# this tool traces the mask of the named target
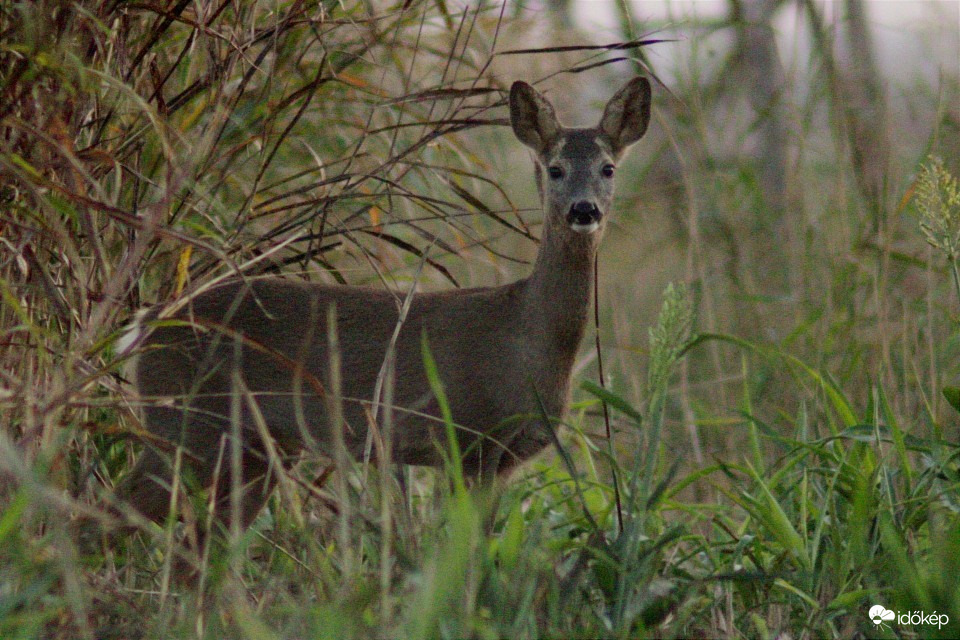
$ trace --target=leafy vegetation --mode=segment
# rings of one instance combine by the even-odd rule
[[[960,434],[960,371],[957,183],[960,122],[957,69],[945,70],[931,87],[918,76],[906,92],[879,82],[869,41],[843,55],[834,45],[864,25],[864,2],[847,0],[844,20],[833,21],[816,2],[735,3],[724,19],[682,24],[684,55],[669,73],[657,67],[667,25],[638,26],[628,3],[617,3],[618,43],[570,29],[571,2],[557,2],[551,18],[522,3],[292,1],[1,2],[0,7],[0,606],[0,638],[703,637],[956,637],[960,632]],[[559,107],[585,124],[598,116],[586,86],[640,71],[663,78],[651,132],[622,169],[617,222],[608,233],[600,263],[601,341],[609,384],[598,385],[592,348],[583,351],[573,409],[558,431],[558,447],[516,473],[496,497],[467,488],[456,470],[402,470],[406,492],[392,470],[361,461],[331,476],[324,460],[305,459],[288,475],[254,526],[209,551],[194,582],[176,582],[175,561],[207,508],[201,496],[178,503],[183,522],[160,527],[118,518],[104,506],[141,446],[143,435],[116,342],[135,311],[238,270],[341,283],[438,288],[507,282],[528,270],[540,220],[526,159],[506,128],[505,91],[517,77],[554,89]],[[787,68],[771,50],[772,19],[787,11],[803,22],[812,47],[806,64]],[[896,611],[946,614],[949,624],[873,624],[866,613],[875,603]],[[714,35],[732,39],[729,55],[716,60]],[[612,442],[601,436],[604,410],[611,412]]]

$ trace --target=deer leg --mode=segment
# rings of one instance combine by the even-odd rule
[[[181,444],[184,449],[181,466],[193,472],[200,486],[208,486],[211,482],[219,435],[224,429],[223,422],[217,419],[201,418],[184,412],[193,410],[170,407],[149,406],[144,408],[144,417],[150,431],[171,445]],[[119,499],[133,507],[149,520],[160,523],[170,514],[174,464],[173,455],[165,455],[147,446],[132,470],[120,484],[116,492]]]
[[[239,518],[239,528],[242,532],[253,523],[275,488],[277,480],[276,471],[271,469],[266,453],[250,448],[243,452],[241,461],[242,477],[240,484],[239,495],[235,498],[240,501]],[[231,527],[233,515],[232,502],[234,498],[231,494],[229,466],[225,460],[219,479],[220,489],[214,508],[215,523],[227,530]]]
[[[172,471],[170,463],[164,456],[151,449],[145,449],[129,474],[125,477],[116,490],[117,497],[123,502],[131,506],[149,520],[160,524],[169,513],[171,501]]]

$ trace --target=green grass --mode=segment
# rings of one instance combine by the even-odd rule
[[[562,113],[600,115],[574,88],[657,66],[656,47],[519,54],[550,21],[516,3],[481,10],[439,1],[393,5],[361,2],[20,3],[0,0],[0,631],[1,638],[46,638],[701,637],[746,638],[955,637],[960,634],[960,390],[960,290],[955,278],[958,217],[949,176],[960,174],[960,112],[955,68],[929,87],[918,78],[870,94],[871,74],[834,57],[831,42],[847,27],[827,20],[814,3],[789,3],[808,25],[811,64],[782,71],[788,92],[770,105],[737,78],[743,58],[713,59],[711,36],[743,37],[741,17],[683,25],[685,60],[658,95],[650,134],[622,167],[617,211],[601,255],[601,332],[607,388],[599,387],[591,351],[585,344],[573,406],[553,449],[515,473],[498,494],[466,489],[452,447],[447,470],[404,469],[406,494],[392,470],[360,462],[328,479],[324,461],[307,458],[286,475],[254,526],[209,551],[194,582],[178,583],[174,569],[204,498],[181,496],[182,524],[146,525],[113,516],[103,506],[139,451],[142,431],[115,342],[135,311],[237,269],[329,282],[438,288],[507,282],[528,271],[540,220],[528,161],[506,127],[505,91],[513,79],[545,79]],[[896,611],[947,614],[948,625],[872,624],[866,613],[874,603]],[[640,34],[623,5],[620,40]],[[610,411],[614,442],[605,441],[602,400]],[[621,56],[631,58],[577,73],[562,73]],[[617,513],[613,477],[621,494],[622,528]],[[610,42],[587,33],[575,42]]]

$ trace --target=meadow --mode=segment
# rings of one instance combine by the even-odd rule
[[[859,0],[732,0],[712,18],[653,13],[642,3],[595,3],[611,14],[603,31],[582,25],[585,3],[313,0],[0,1],[0,639],[612,638],[948,638],[960,636],[960,83],[960,4],[931,2],[916,43],[923,64],[889,73],[884,42],[870,26],[875,4]],[[554,447],[514,472],[498,493],[465,489],[453,469],[404,468],[358,460],[337,471],[321,455],[307,455],[288,473],[250,531],[228,533],[201,558],[194,581],[177,581],[175,567],[208,510],[204,495],[181,491],[165,526],[121,516],[104,506],[146,442],[118,339],[139,308],[166,303],[231,270],[327,282],[429,290],[508,283],[529,272],[542,222],[529,156],[508,128],[507,91],[516,78],[537,84],[571,125],[593,125],[612,91],[637,73],[654,80],[654,114],[649,133],[620,169],[617,204],[599,256],[597,321],[578,357],[572,406]],[[789,17],[799,34],[787,51],[776,27]],[[876,605],[896,616],[871,620]]]

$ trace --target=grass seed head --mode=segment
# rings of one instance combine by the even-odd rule
[[[693,322],[693,308],[686,284],[675,285],[670,283],[665,290],[663,303],[656,326],[649,330],[651,353],[648,383],[651,391],[664,386],[680,353],[689,341]]]
[[[940,250],[953,262],[960,254],[960,188],[955,177],[946,170],[940,158],[930,157],[929,161],[922,168],[916,184],[916,200],[920,215],[920,228],[928,243]]]

